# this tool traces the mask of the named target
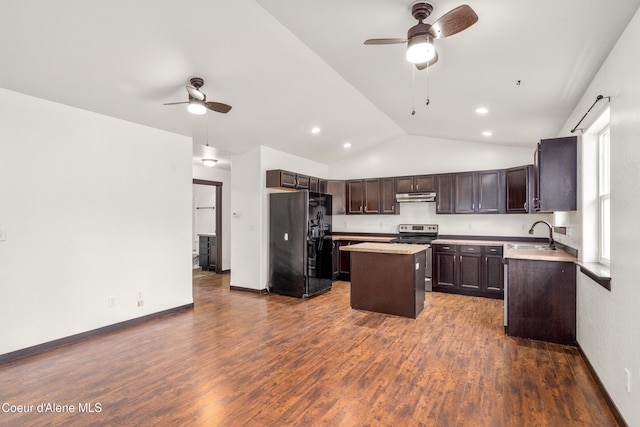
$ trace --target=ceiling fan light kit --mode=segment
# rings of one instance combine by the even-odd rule
[[[427,24],[422,21],[429,17],[433,9],[432,5],[424,1],[417,1],[411,4],[411,14],[419,22],[408,30],[406,38],[387,38],[369,39],[364,42],[365,45],[379,45],[407,43],[406,60],[416,65],[419,71],[433,65],[439,59],[434,44],[434,40],[450,36],[464,30],[477,22],[478,17],[471,7],[465,4],[455,8],[446,13],[432,24]]]
[[[204,80],[199,77],[192,77],[190,80],[191,85],[187,85],[186,88],[188,95],[188,101],[166,103],[163,105],[168,105],[187,104],[187,109],[190,113],[200,115],[205,114],[209,110],[224,114],[229,112],[232,108],[230,105],[218,102],[209,102],[206,100],[206,96],[200,89],[204,84]]]
[[[189,103],[188,101],[187,109],[190,113],[198,115],[202,115],[206,113],[207,109],[203,101],[196,99],[190,99]]]
[[[414,64],[426,63],[435,57],[436,52],[433,42],[433,38],[427,34],[423,36],[418,36],[408,40],[408,44],[406,54],[407,61]]]

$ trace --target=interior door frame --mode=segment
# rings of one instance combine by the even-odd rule
[[[220,274],[223,272],[222,267],[222,233],[223,235],[222,226],[222,187],[223,183],[218,181],[213,181],[198,179],[193,179],[193,184],[215,186],[215,195],[216,205],[214,210],[215,212],[216,236],[216,246],[218,249],[216,255],[216,268],[215,273]]]

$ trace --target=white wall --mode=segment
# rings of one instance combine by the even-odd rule
[[[611,97],[610,109],[611,151],[611,293],[579,273],[578,278],[577,333],[578,341],[629,426],[640,426],[640,326],[640,290],[638,260],[638,245],[640,241],[640,226],[637,218],[640,206],[640,146],[638,142],[640,134],[640,63],[637,53],[637,46],[640,39],[640,12],[637,12],[606,61],[586,91],[582,99],[563,128],[566,133],[577,123],[599,94]],[[561,218],[572,226],[579,228],[582,219],[578,213]],[[632,376],[631,393],[626,392],[624,368],[629,370]],[[577,236],[574,241],[581,243],[590,241]]]
[[[193,187],[193,236],[193,248],[197,250],[199,241],[198,234],[212,234],[216,233],[216,201],[215,199],[216,187],[208,185],[194,184]]]
[[[262,217],[263,203],[261,195],[262,190],[261,167],[261,148],[258,147],[243,154],[232,156],[231,189],[231,198],[230,209],[232,214],[230,230],[231,244],[231,273],[230,282],[231,286],[253,289],[262,289],[260,274],[261,268],[260,263],[261,255]]]
[[[493,144],[485,144],[464,141],[407,135],[390,142],[357,154],[339,162],[329,165],[329,171],[330,177],[336,179],[344,179],[377,177],[455,172],[496,169],[532,164],[534,151],[537,141],[531,141],[531,147],[517,147]],[[541,135],[541,138],[550,137],[547,135]]]
[[[268,210],[268,193],[278,190],[266,189],[266,171],[272,169],[285,169],[312,176],[325,177],[328,172],[328,166],[263,146],[255,149],[232,158],[232,194],[231,209],[237,216],[232,215],[231,228],[232,237],[231,264],[231,285],[244,288],[261,290],[267,288],[269,255],[268,227],[269,223]]]
[[[396,140],[364,152],[329,166],[330,178],[343,179],[455,172],[509,168],[533,163],[533,154],[537,141],[533,141],[531,147],[522,148],[493,144],[482,144],[462,141],[416,136],[405,136]],[[496,236],[513,236],[529,237],[528,231],[532,223],[537,220],[551,220],[551,214],[467,215],[435,215],[435,203],[405,203],[400,205],[400,215],[337,215],[333,217],[333,231],[395,233],[400,223],[431,223],[440,224],[440,234]],[[535,230],[534,237],[546,237],[545,229],[541,227]]]
[[[8,239],[0,243],[0,316],[1,331],[0,354],[9,352],[193,302],[191,278],[191,140],[181,136],[16,93],[0,88],[0,228],[6,229]],[[144,306],[137,307],[137,292],[143,292]],[[115,307],[108,307],[109,296],[114,298]]]
[[[193,165],[193,178],[198,179],[221,182],[222,184],[222,199],[221,203],[222,223],[222,270],[230,270],[231,234],[231,171],[214,167],[212,168],[199,165]],[[220,209],[219,204],[217,204],[216,209]]]

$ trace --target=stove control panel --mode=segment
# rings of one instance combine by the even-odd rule
[[[398,229],[399,233],[409,233],[430,234],[438,234],[438,224],[400,224]]]

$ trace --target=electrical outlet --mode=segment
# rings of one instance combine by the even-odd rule
[[[142,292],[138,292],[137,295],[137,305],[138,307],[142,307],[144,305],[143,296]]]
[[[115,297],[111,296],[109,296],[108,299],[108,307],[113,308],[111,307],[115,307]]]

